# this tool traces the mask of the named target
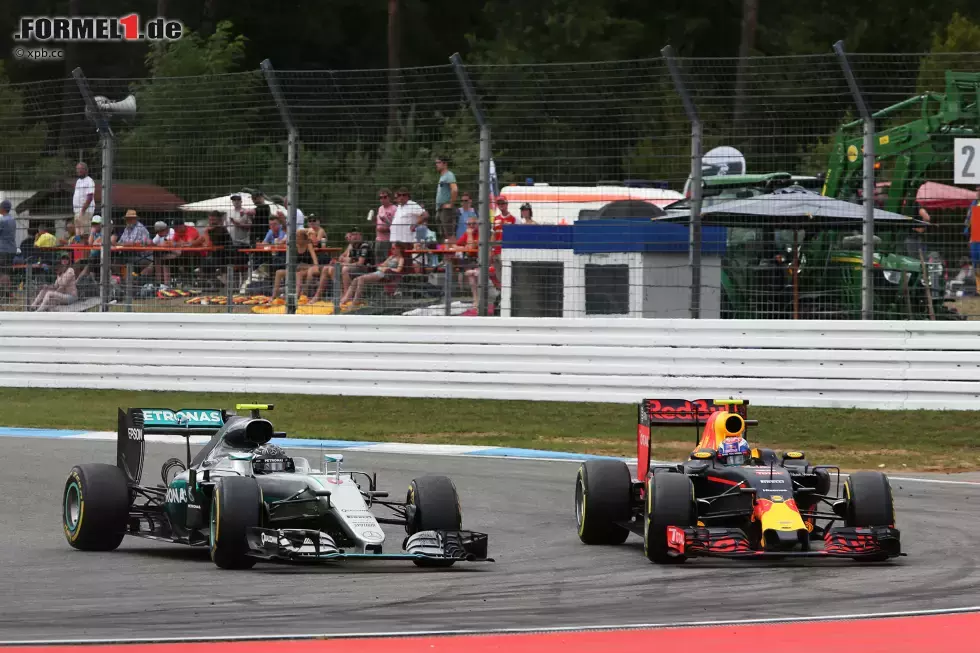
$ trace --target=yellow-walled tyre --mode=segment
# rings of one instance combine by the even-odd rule
[[[211,504],[209,541],[211,560],[221,569],[247,569],[252,567],[258,562],[255,558],[248,556],[249,548],[247,540],[247,528],[260,526],[262,497],[260,488],[254,478],[242,477],[222,477],[215,486]]]
[[[644,547],[645,553],[650,561],[660,564],[679,563],[685,560],[685,556],[670,556],[667,540],[667,530],[669,526],[685,528],[694,526],[697,522],[696,506],[692,483],[685,474],[664,472],[655,475],[647,484],[647,504],[645,508]]]
[[[74,548],[86,551],[110,551],[116,549],[124,538],[129,515],[130,496],[126,475],[120,467],[104,464],[86,464],[73,467],[69,474],[63,493],[63,529],[68,543]]]
[[[443,476],[426,476],[412,479],[406,501],[409,511],[410,519],[406,521],[406,531],[410,535],[423,531],[457,531],[462,529],[462,514],[458,494],[454,484],[450,478]],[[413,564],[422,567],[452,567],[456,560],[416,559]]]
[[[579,538],[583,543],[591,545],[621,545],[628,538],[630,531],[620,524],[630,521],[632,513],[631,506],[632,478],[626,463],[618,460],[588,460],[580,466],[576,479],[575,500],[576,519]]]

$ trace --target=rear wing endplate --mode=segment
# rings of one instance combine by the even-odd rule
[[[145,453],[145,435],[179,435],[187,438],[188,460],[189,456],[190,437],[196,435],[212,436],[220,430],[227,421],[228,415],[224,409],[184,409],[174,410],[163,408],[119,408],[118,413],[117,450],[117,464],[126,474],[130,484],[138,485],[141,478]]]

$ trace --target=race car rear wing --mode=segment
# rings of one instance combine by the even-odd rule
[[[700,438],[699,427],[705,425],[712,414],[721,411],[738,413],[745,421],[745,426],[754,426],[759,422],[747,420],[748,400],[725,399],[699,399],[695,400],[671,399],[644,399],[638,406],[637,451],[638,479],[645,479],[649,469],[650,462],[651,426],[685,426],[694,428],[696,444]]]
[[[196,435],[214,436],[227,422],[228,414],[224,409],[182,409],[175,411],[164,408],[131,408],[124,410],[120,408],[118,412],[117,451],[117,466],[123,469],[131,483],[139,484],[141,477],[145,452],[145,435],[179,435],[185,437],[189,461],[190,457],[190,437]]]

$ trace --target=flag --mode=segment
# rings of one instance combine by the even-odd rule
[[[495,163],[492,157],[491,159],[489,169],[489,202],[491,219],[495,215],[497,208],[496,200],[498,195],[498,183]]]

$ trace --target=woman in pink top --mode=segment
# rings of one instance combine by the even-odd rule
[[[60,256],[57,272],[57,278],[54,285],[42,286],[31,307],[39,312],[48,310],[50,306],[68,304],[75,302],[78,296],[74,269],[70,266],[70,255],[65,253]]]
[[[393,196],[391,191],[386,188],[382,188],[379,192],[379,200],[381,203],[378,209],[376,221],[375,260],[382,261],[386,259],[389,253],[390,247],[390,240],[391,224],[398,207],[393,201]]]

